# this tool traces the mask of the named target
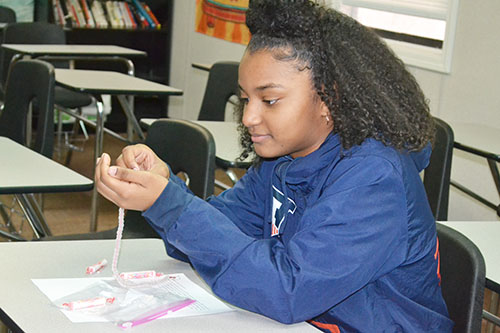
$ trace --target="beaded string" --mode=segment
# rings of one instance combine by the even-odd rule
[[[118,221],[118,225],[115,243],[115,247],[113,256],[112,267],[112,272],[113,276],[120,285],[124,287],[145,286],[157,284],[159,282],[166,276],[160,273],[155,273],[154,271],[130,273],[131,277],[127,278],[122,277],[123,274],[127,275],[127,273],[120,274],[117,269],[121,243],[124,226],[124,209],[119,207]],[[141,273],[143,275],[147,274],[147,276],[142,276],[137,279],[137,273]]]

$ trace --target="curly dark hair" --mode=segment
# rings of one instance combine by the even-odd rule
[[[418,151],[432,141],[434,136],[434,123],[429,111],[428,103],[416,80],[406,69],[403,63],[373,31],[363,26],[348,16],[310,0],[250,0],[249,8],[246,14],[246,23],[252,35],[246,51],[252,53],[263,50],[270,51],[277,60],[295,62],[300,70],[309,69],[316,92],[329,109],[333,119],[334,131],[339,134],[342,146],[345,150],[360,144],[367,138],[373,138],[399,150]],[[240,120],[240,140],[244,150],[242,157],[255,154],[249,134],[241,122],[243,114],[243,104],[237,108],[236,113]]]

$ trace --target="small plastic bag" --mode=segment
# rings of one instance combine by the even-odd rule
[[[112,285],[103,280],[99,280],[78,291],[60,298],[52,301],[55,306],[61,309],[71,311],[76,311],[93,315],[99,315],[104,313],[121,302],[126,297],[127,289]]]
[[[104,315],[106,319],[114,323],[121,328],[130,328],[138,325],[143,324],[164,316],[170,313],[181,309],[191,304],[194,300],[168,292],[157,292],[153,295],[143,293],[136,289],[130,289],[127,294],[126,298],[117,306],[109,309]]]

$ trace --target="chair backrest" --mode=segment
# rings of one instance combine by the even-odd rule
[[[481,253],[475,244],[461,233],[447,226],[438,223],[436,224],[439,243],[441,284],[442,293],[447,306],[450,317],[455,323],[454,332],[468,333],[481,332],[482,313],[484,296],[485,280],[485,265],[483,257]]]
[[[429,164],[424,172],[424,185],[430,205],[432,211],[436,219],[440,221],[446,221],[448,217],[448,207],[451,169],[453,152],[454,138],[453,132],[451,128],[447,123],[440,119],[434,118],[436,130],[435,140]]]
[[[66,44],[66,38],[64,30],[59,25],[43,22],[22,22],[18,23],[8,24],[3,30],[3,43],[10,44]],[[15,53],[7,50],[2,50],[1,60],[2,80],[2,84],[5,84],[8,74],[9,67],[11,60]]]
[[[50,64],[46,62],[38,60],[20,60],[14,64],[8,78],[7,83],[4,104],[4,108],[0,115],[0,135],[5,136],[19,143],[26,145],[27,119],[30,108],[30,104],[33,105],[33,110],[38,116],[36,124],[36,136],[32,146],[34,150],[48,157],[52,157],[54,134],[54,119],[53,115],[54,103],[54,94],[55,80],[54,67]]]
[[[215,62],[210,69],[207,83],[198,118],[198,120],[223,121],[225,120],[226,105],[232,95],[238,95],[238,71],[239,63],[231,61]]]
[[[2,6],[0,6],[0,23],[15,23],[16,21],[16,14],[14,10],[8,7]]]
[[[189,178],[189,187],[194,194],[204,199],[213,194],[215,179],[215,142],[210,132],[202,126],[185,120],[169,119],[155,121],[149,128],[145,143],[164,161],[168,163],[173,173],[176,174],[181,171],[187,174]],[[159,237],[157,233],[149,226],[139,212],[135,211],[127,211],[125,218],[125,225],[123,235],[124,238],[132,238]]]

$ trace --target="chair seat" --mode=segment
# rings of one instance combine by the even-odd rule
[[[55,95],[54,100],[56,105],[63,106],[61,107],[72,109],[84,107],[90,105],[92,102],[92,98],[87,94],[75,92],[62,87],[56,86],[55,89]]]

